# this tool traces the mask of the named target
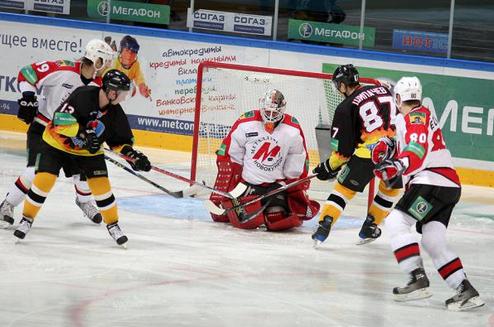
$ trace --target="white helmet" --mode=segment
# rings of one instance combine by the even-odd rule
[[[282,93],[276,89],[272,89],[267,91],[260,100],[260,110],[262,118],[265,123],[275,123],[281,120],[283,117],[286,106],[286,101]]]
[[[421,101],[422,97],[422,88],[420,80],[416,77],[402,77],[396,84],[394,87],[394,91],[395,97],[399,93],[401,102],[412,100],[416,100]]]
[[[106,66],[110,65],[114,57],[115,53],[111,47],[107,43],[102,40],[98,39],[94,39],[90,41],[86,45],[84,57],[92,61],[95,66],[96,70],[99,70]],[[96,64],[101,57],[102,62],[102,66],[97,68]]]

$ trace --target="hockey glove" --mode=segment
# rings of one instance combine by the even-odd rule
[[[396,150],[396,145],[395,140],[388,137],[382,137],[376,144],[372,149],[371,154],[371,158],[374,164],[378,164],[386,160],[391,159],[394,157]]]
[[[329,159],[325,160],[327,161],[322,162],[316,167],[311,171],[315,174],[317,174],[317,178],[320,180],[330,180],[336,178],[337,175],[340,169],[333,170],[330,166],[329,161]]]
[[[377,165],[374,171],[375,176],[379,178],[384,181],[387,186],[390,187],[394,185],[395,183],[399,181],[406,168],[401,160],[384,160],[383,162]]]
[[[18,100],[19,109],[18,110],[17,117],[21,120],[28,124],[32,123],[37,113],[38,107],[38,103],[37,98],[34,92],[30,91],[26,91],[22,93],[22,98]]]
[[[147,157],[141,152],[132,148],[133,147],[129,145],[125,145],[120,152],[124,155],[130,158],[132,160],[127,160],[127,161],[135,171],[150,171],[151,169],[151,164]]]
[[[78,135],[70,138],[65,141],[65,144],[67,144],[73,149],[86,149],[89,153],[94,154],[100,149],[101,143],[96,135],[95,131],[91,129],[81,129],[78,133]]]

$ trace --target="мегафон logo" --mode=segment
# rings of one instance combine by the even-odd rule
[[[306,22],[304,23],[302,23],[299,27],[299,32],[300,36],[304,38],[308,38],[312,36],[313,32],[314,29],[313,29],[312,25]]]

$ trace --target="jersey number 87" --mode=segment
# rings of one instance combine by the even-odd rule
[[[383,125],[383,119],[381,118],[380,109],[376,105],[374,101],[370,101],[362,105],[359,109],[359,113],[363,121],[366,132],[370,133]],[[396,113],[396,109],[395,104],[391,96],[382,96],[377,98],[380,104],[387,104],[389,107],[390,121],[392,121]]]

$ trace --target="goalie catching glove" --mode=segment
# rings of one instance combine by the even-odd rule
[[[131,145],[126,145],[121,149],[120,153],[126,156],[132,160],[127,160],[127,161],[135,171],[146,171],[146,172],[151,170],[151,164],[149,160],[146,155],[139,151],[134,149]]]
[[[384,160],[393,159],[395,155],[396,151],[396,144],[395,140],[388,137],[383,137],[378,141],[372,149],[371,154],[371,158],[374,164],[378,164],[384,161]]]
[[[393,186],[401,177],[404,172],[405,172],[406,168],[404,164],[401,160],[390,160],[388,159],[377,165],[375,171],[374,169],[374,174],[379,178],[385,182],[388,187]]]
[[[17,117],[21,120],[27,124],[32,123],[37,113],[38,107],[38,103],[37,98],[34,92],[30,91],[26,91],[22,93],[22,98],[18,100],[19,109],[18,110]]]
[[[336,178],[337,175],[340,169],[333,170],[330,165],[329,160],[328,158],[326,161],[322,162],[316,167],[311,171],[315,174],[317,174],[317,178],[320,180],[330,180]]]

